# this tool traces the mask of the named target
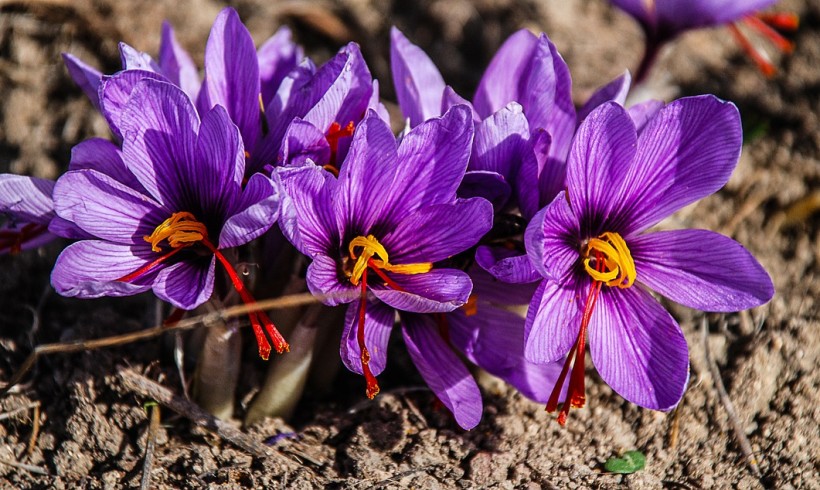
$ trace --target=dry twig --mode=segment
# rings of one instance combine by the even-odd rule
[[[256,457],[277,457],[283,465],[292,466],[294,462],[245,434],[225,421],[220,420],[206,412],[200,407],[181,396],[174,394],[168,389],[146,378],[130,369],[124,369],[118,374],[127,388],[144,397],[153,399],[182,416]]]
[[[158,405],[152,404],[150,407],[150,419],[146,444],[146,451],[144,459],[142,478],[140,488],[142,490],[147,490],[151,488],[151,472],[153,468],[154,454],[156,443],[156,436],[160,421],[160,411]]]
[[[759,479],[762,477],[756,458],[754,457],[751,445],[743,430],[742,425],[736,413],[732,402],[723,384],[721,376],[718,367],[711,354],[708,343],[708,322],[704,316],[701,325],[702,341],[707,364],[720,400],[727,413],[730,424],[737,440],[744,458],[748,466],[754,475]]]
[[[73,353],[93,350],[120,345],[150,339],[168,332],[187,330],[203,325],[207,328],[231,318],[242,316],[251,311],[265,310],[290,307],[315,303],[321,299],[308,293],[260,301],[252,305],[239,305],[215,312],[184,319],[171,325],[160,325],[134,332],[91,340],[79,340],[62,343],[48,344],[37,346],[24,362],[8,383],[0,391],[0,396],[4,395],[14,386],[19,383],[28,371],[33,367],[40,356],[56,353]]]

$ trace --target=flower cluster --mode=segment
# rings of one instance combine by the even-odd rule
[[[391,48],[392,76],[406,129],[394,135],[374,80],[356,44],[347,45],[321,67],[306,58],[284,27],[258,49],[234,10],[219,13],[206,46],[203,78],[166,23],[158,60],[121,43],[123,70],[106,76],[69,54],[64,56],[70,74],[108,121],[115,142],[93,138],[74,147],[68,172],[56,182],[9,175],[0,176],[0,211],[9,218],[0,232],[0,254],[35,247],[58,236],[74,240],[57,258],[51,283],[61,295],[84,298],[131,295],[149,290],[178,309],[190,311],[212,299],[235,294],[246,304],[261,358],[290,349],[287,342],[257,303],[236,261],[254,239],[284,237],[307,261],[302,280],[319,301],[331,307],[346,305],[339,355],[346,368],[365,377],[365,394],[372,399],[380,390],[377,377],[386,369],[392,327],[399,325],[405,348],[422,377],[463,428],[475,428],[482,415],[481,392],[465,360],[501,378],[554,412],[563,401],[559,422],[564,423],[570,407],[583,407],[586,344],[600,376],[627,400],[647,408],[667,411],[681,400],[689,375],[687,346],[682,330],[650,291],[687,306],[708,311],[736,311],[764,304],[774,294],[770,278],[753,257],[737,242],[705,230],[650,231],[663,217],[722,188],[737,162],[741,146],[740,119],[735,106],[709,95],[623,107],[632,81],[628,72],[601,88],[576,111],[568,67],[547,36],[518,31],[496,53],[470,102],[451,89],[428,56],[394,27]],[[645,30],[669,35],[667,22],[645,18]],[[277,257],[262,255],[258,263],[273,263]]]

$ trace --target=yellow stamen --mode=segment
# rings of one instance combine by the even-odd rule
[[[432,269],[433,264],[429,262],[409,264],[390,264],[388,254],[386,250],[373,235],[368,235],[367,237],[359,236],[350,241],[349,248],[350,258],[356,260],[350,278],[350,282],[354,285],[358,285],[361,278],[370,260],[374,267],[398,274],[419,274],[428,272]],[[355,249],[361,249],[361,251],[357,254]],[[380,257],[377,259],[372,259],[375,257]]]
[[[590,239],[585,248],[584,253],[585,258],[583,262],[587,273],[596,281],[602,282],[609,286],[616,286],[620,288],[627,288],[633,285],[637,274],[634,261],[624,239],[618,233],[606,232],[599,237]],[[590,264],[594,250],[605,256],[603,270],[598,270]]]
[[[177,213],[173,213],[171,217],[155,228],[154,232],[149,236],[143,236],[144,240],[152,244],[152,251],[157,252],[161,251],[159,245],[163,240],[167,239],[169,245],[173,248],[187,247],[207,238],[207,230],[204,224],[196,220],[193,214],[186,212],[181,212]]]

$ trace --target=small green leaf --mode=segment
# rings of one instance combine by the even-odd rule
[[[643,469],[645,467],[646,461],[645,455],[639,451],[627,451],[621,458],[614,457],[607,460],[604,466],[606,470],[613,473],[626,474],[630,474]]]

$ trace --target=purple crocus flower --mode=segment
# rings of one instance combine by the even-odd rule
[[[213,292],[216,260],[220,262],[245,303],[255,303],[222,251],[246,243],[265,232],[278,217],[279,195],[273,181],[261,174],[252,176],[243,189],[245,159],[241,136],[224,108],[217,106],[205,113],[201,120],[189,98],[181,89],[169,83],[151,79],[143,79],[137,83],[117,118],[123,139],[122,152],[113,145],[94,140],[79,145],[72,154],[72,169],[59,179],[54,189],[54,208],[59,218],[69,222],[90,236],[67,247],[58,258],[52,274],[52,284],[61,295],[85,298],[131,295],[152,289],[157,296],[184,310],[193,309],[208,300]],[[271,347],[263,332],[263,325],[279,353],[288,347],[264,312],[254,311],[249,314],[257,338],[261,357],[268,358]],[[119,87],[114,82],[106,85],[101,93],[104,106],[111,91],[118,96],[128,85]]]
[[[794,46],[774,29],[793,30],[797,29],[798,19],[794,14],[761,14],[757,12],[773,5],[777,0],[698,0],[692,1],[670,0],[611,0],[612,3],[634,17],[642,27],[646,37],[646,50],[635,79],[640,81],[644,79],[660,50],[664,45],[686,31],[713,26],[728,25],[735,37],[749,56],[751,56],[763,73],[770,77],[776,71],[771,62],[753,46],[737,27],[737,22],[742,22],[769,39],[783,52],[791,52]]]
[[[196,67],[187,53],[176,41],[172,28],[167,22],[163,24],[159,61],[121,42],[120,47],[123,69],[116,84],[121,91],[109,90],[107,100],[103,100],[101,94],[110,78],[70,54],[64,54],[64,60],[71,76],[106,117],[113,132],[121,138],[117,117],[136,83],[143,78],[157,79],[177,85],[194,101],[202,117],[215,105],[223,106],[234,123],[239,127],[248,156],[247,176],[259,171],[266,162],[275,160],[278,147],[270,142],[281,140],[289,119],[280,117],[293,88],[303,83],[315,70],[311,62],[304,59],[303,50],[292,42],[290,29],[283,27],[256,51],[251,35],[233,8],[225,8],[218,15],[213,24],[205,51],[205,80],[200,84]]]
[[[532,267],[544,278],[530,303],[526,329],[526,357],[535,362],[553,362],[570,352],[547,409],[556,410],[558,397],[574,356],[567,397],[558,419],[564,425],[570,407],[584,406],[584,351],[587,337],[593,362],[602,378],[625,399],[649,409],[669,410],[681,400],[689,376],[687,344],[681,329],[669,313],[652,296],[649,289],[683,305],[707,311],[729,312],[755,307],[768,301],[774,293],[771,279],[756,260],[738,242],[706,230],[643,232],[669,214],[720,189],[727,181],[738,160],[741,147],[741,127],[737,108],[710,95],[680,99],[662,108],[639,133],[625,108],[609,102],[590,113],[574,139],[568,162],[567,188],[533,218],[524,235]]]
[[[307,271],[307,286],[328,305],[349,304],[341,346],[341,357],[348,369],[366,376],[367,394],[372,399],[379,391],[376,377],[386,366],[387,344],[397,311],[401,314],[405,344],[424,378],[462,426],[471,427],[477,423],[474,406],[480,406],[480,393],[465,367],[435,325],[411,314],[449,312],[466,304],[473,284],[465,272],[447,267],[445,260],[473,246],[491,227],[492,206],[482,198],[458,199],[455,193],[467,167],[473,133],[470,109],[457,105],[440,118],[429,119],[407,133],[398,145],[386,122],[371,110],[356,130],[338,179],[315,165],[278,170],[289,196],[279,226],[299,250],[313,260]]]
[[[389,122],[389,116],[385,108],[379,101],[379,82],[373,79],[357,43],[348,43],[330,60],[319,68],[307,82],[295,89],[288,100],[288,104],[280,119],[287,127],[277,151],[277,163],[283,166],[300,166],[310,163],[324,168],[337,176],[340,164],[345,159],[355,128],[360,124],[368,110],[374,110],[384,121]]]
[[[55,239],[56,236],[48,232],[48,224],[54,216],[52,193],[54,182],[46,179],[10,174],[0,174],[0,216],[5,217],[5,222],[0,225],[0,254],[14,253],[39,247]]]

